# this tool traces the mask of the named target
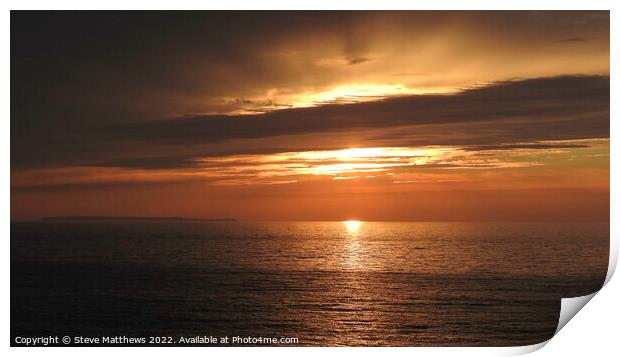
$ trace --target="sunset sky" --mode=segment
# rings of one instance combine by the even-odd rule
[[[285,12],[11,12],[11,220],[67,215],[229,217],[245,220],[387,220],[392,221],[609,220],[609,12]]]

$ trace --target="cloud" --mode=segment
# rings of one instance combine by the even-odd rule
[[[536,150],[540,150],[574,148],[586,148],[590,146],[582,144],[552,144],[530,143],[523,143],[521,144],[515,144],[493,145],[488,145],[472,146],[464,148],[463,150],[468,151],[488,151],[511,150],[519,149]]]
[[[348,104],[333,104],[316,107],[288,109],[250,116],[215,115],[182,117],[173,119],[99,127],[86,134],[110,140],[142,140],[180,145],[237,139],[264,138],[268,137],[360,129],[392,128],[401,126],[498,121],[520,119],[529,119],[535,122],[555,121],[556,130],[569,136],[578,136],[584,127],[596,124],[600,135],[608,135],[609,91],[609,78],[602,76],[564,76],[551,78],[541,78],[498,82],[452,94],[403,96],[372,102]]]
[[[370,59],[365,57],[349,57],[348,59],[348,63],[349,65],[353,65],[362,63],[370,61]]]
[[[155,165],[139,160],[133,163],[124,163],[133,167],[113,165],[109,167],[77,167],[50,169],[38,169],[12,174],[12,191],[17,192],[27,192],[31,190],[53,190],[132,187],[140,183],[147,185],[187,183],[200,183],[212,185],[268,185],[335,180],[372,179],[383,183],[446,182],[463,182],[463,172],[468,171],[467,177],[473,178],[472,171],[483,171],[487,173],[497,170],[510,170],[535,166],[542,166],[574,159],[575,151],[554,149],[561,148],[584,149],[580,153],[581,157],[603,154],[608,147],[608,139],[583,141],[579,144],[566,142],[469,147],[391,147],[361,148],[327,151],[290,152],[274,154],[232,155],[192,159],[191,165],[174,165],[176,159],[172,159],[172,167],[165,167],[155,159]],[[544,173],[546,169],[541,169],[539,173]],[[506,173],[504,178],[512,174]]]
[[[91,126],[86,128],[60,128],[52,135],[46,132],[38,136],[12,141],[11,161],[12,168],[65,165],[157,168],[192,167],[195,163],[194,158],[233,154],[270,153],[338,148],[349,145],[372,146],[462,145],[476,147],[481,150],[499,150],[516,149],[520,143],[530,143],[529,148],[544,148],[541,144],[531,143],[548,140],[567,140],[609,137],[609,76],[560,76],[495,82],[463,90],[453,94],[437,94],[398,96],[372,102],[324,105],[315,107],[286,109],[251,115],[190,115],[170,119]]]

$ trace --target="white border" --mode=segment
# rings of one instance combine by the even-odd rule
[[[4,287],[2,297],[2,328],[1,333],[2,348],[12,355],[17,355],[45,353],[54,356],[79,355],[88,354],[106,356],[111,352],[108,348],[91,348],[87,350],[75,348],[43,348],[39,349],[9,348],[10,341],[10,297],[8,289],[10,285],[10,242],[9,238],[10,224],[10,70],[10,9],[258,9],[415,9],[422,10],[445,9],[463,10],[484,9],[509,10],[590,9],[611,10],[611,98],[615,98],[618,76],[613,69],[616,64],[618,25],[616,11],[618,2],[593,0],[585,1],[551,1],[547,0],[497,1],[478,0],[464,1],[453,0],[449,1],[436,0],[423,2],[383,0],[379,1],[359,0],[340,1],[326,0],[279,1],[275,0],[247,1],[233,0],[211,3],[200,1],[177,0],[173,2],[160,0],[144,1],[113,0],[88,2],[72,0],[36,1],[7,1],[8,6],[2,14],[4,81],[2,100],[5,116],[2,138],[3,149],[1,155],[5,169],[2,174],[2,204],[4,257],[0,286]],[[588,304],[569,326],[552,339],[548,346],[540,351],[538,355],[570,355],[617,350],[616,331],[618,315],[617,301],[620,301],[620,283],[612,281],[594,298],[595,304]],[[353,353],[364,355],[387,353],[401,355],[417,354],[439,356],[459,354],[476,356],[485,355],[510,355],[531,352],[548,343],[538,345],[512,348],[321,348],[254,348],[250,350],[242,347],[210,348],[206,350],[202,348],[165,349],[157,348],[114,348],[114,354],[126,354],[147,353],[157,357],[179,352],[190,355],[251,353],[261,355],[287,356],[292,353],[301,355]],[[615,267],[618,254],[618,223],[613,218],[620,218],[617,183],[620,179],[617,159],[620,148],[618,141],[617,105],[612,100],[611,105],[611,246],[610,267]],[[607,278],[608,283],[615,269],[610,269]]]

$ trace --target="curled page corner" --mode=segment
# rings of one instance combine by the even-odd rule
[[[589,301],[599,292],[597,291],[591,294],[583,296],[568,298],[561,298],[561,307],[558,325],[554,334],[554,336],[589,302]],[[518,355],[522,355],[534,352],[544,347],[551,339],[536,344],[511,348],[509,352],[504,355],[509,355],[513,356]]]
[[[554,334],[555,335],[600,291],[610,280],[614,273],[617,265],[618,257],[618,241],[611,236],[610,239],[610,249],[608,269],[605,280],[602,287],[598,290],[588,295],[569,298],[561,298],[561,307],[558,325]]]
[[[565,298],[561,299],[561,307],[558,325],[554,334],[556,334],[584,307],[598,292],[598,291],[591,294],[583,296],[569,298]]]
[[[618,240],[613,232],[610,236],[609,262],[606,277],[602,287],[591,294],[583,296],[561,299],[561,307],[559,321],[554,335],[558,333],[594,296],[609,282],[614,273],[617,266],[618,258],[618,247],[619,249]]]
[[[617,266],[618,258],[618,241],[613,234],[610,238],[610,249],[608,269],[605,280],[602,287],[598,290],[588,295],[561,299],[561,309],[557,327],[554,336],[600,291],[610,280],[614,273]],[[506,355],[522,355],[534,352],[544,347],[551,339],[535,344],[510,348]]]

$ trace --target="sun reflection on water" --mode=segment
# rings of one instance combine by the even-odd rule
[[[342,222],[345,226],[346,229],[349,234],[353,235],[357,234],[359,230],[363,223],[363,222],[355,220],[347,220],[349,221],[344,221]]]
[[[345,229],[346,235],[349,239],[344,240],[343,265],[346,270],[360,271],[365,269],[364,259],[362,257],[363,248],[363,243],[359,238],[360,232],[363,222],[356,220],[348,220],[342,222]]]

